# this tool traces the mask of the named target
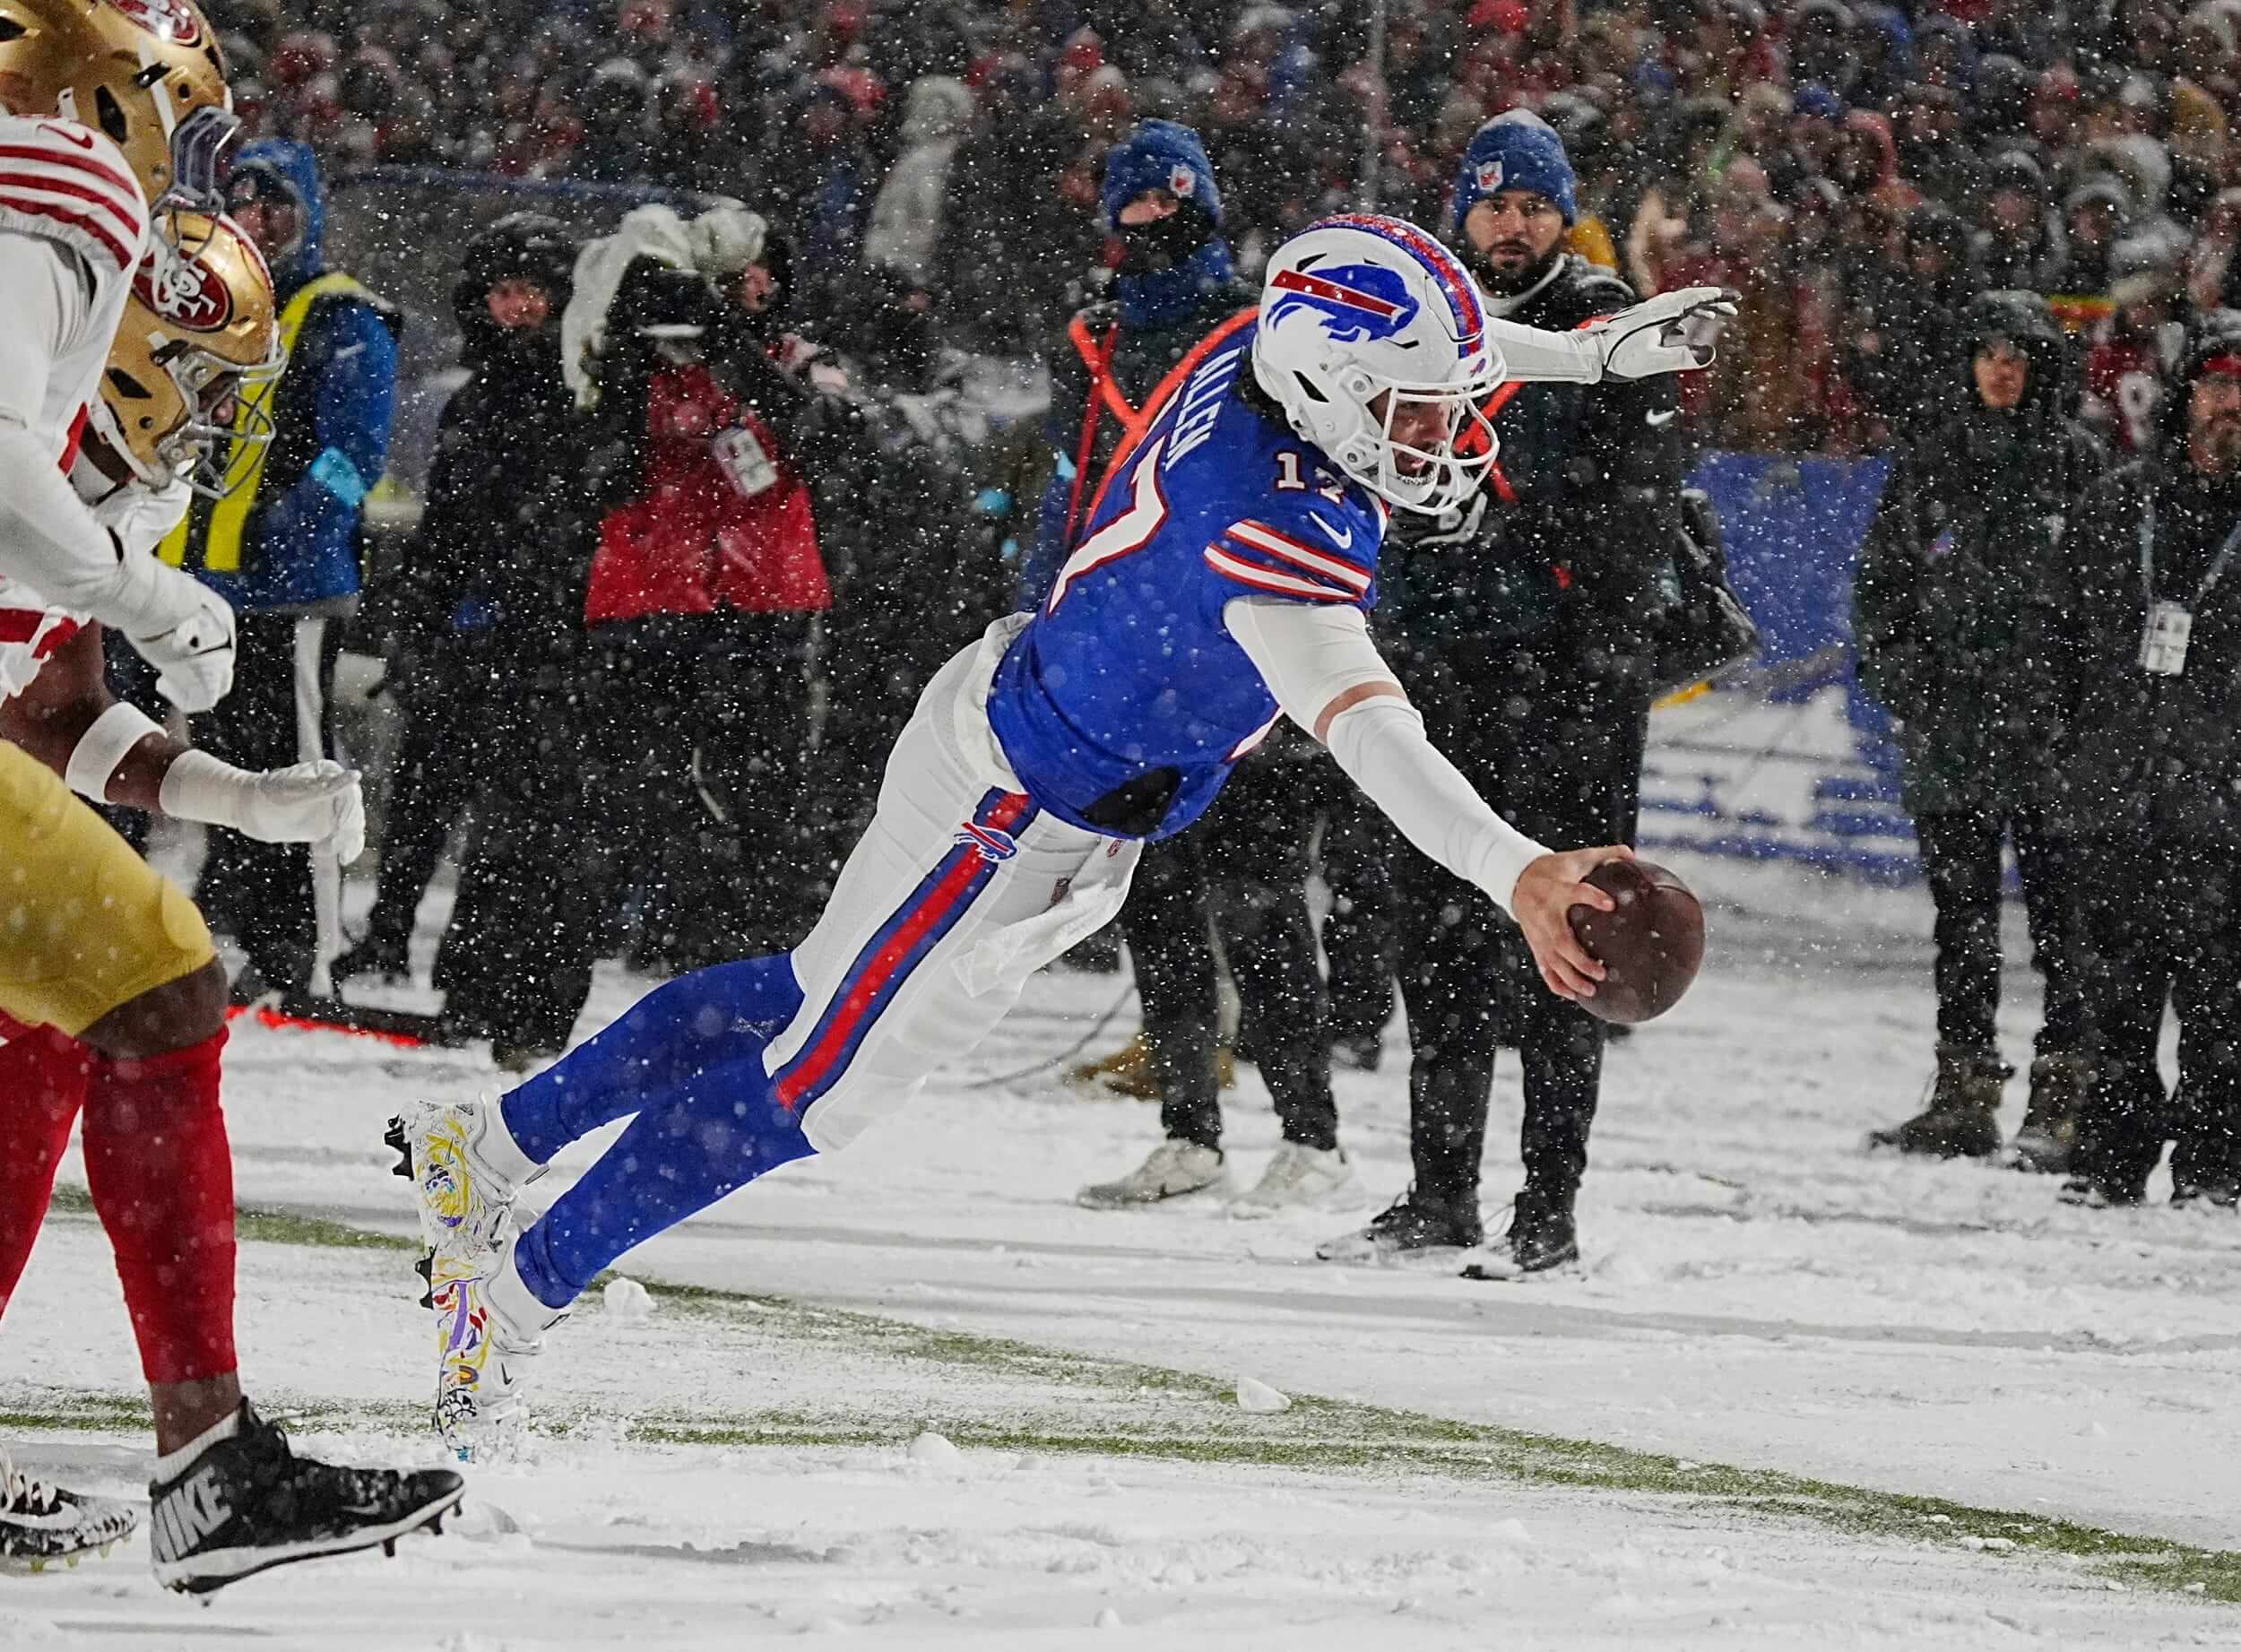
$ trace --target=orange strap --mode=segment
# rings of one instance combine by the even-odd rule
[[[1135,414],[1113,387],[1110,371],[1111,359],[1118,342],[1118,324],[1108,329],[1102,343],[1093,341],[1085,316],[1078,312],[1069,321],[1069,336],[1089,373],[1094,394],[1086,396],[1083,423],[1078,443],[1063,541],[1070,548],[1079,524],[1086,473],[1093,456],[1101,401],[1118,402],[1124,430]]]
[[[1134,454],[1145,435],[1187,379],[1207,358],[1257,316],[1257,307],[1247,307],[1225,319],[1195,344],[1164,376],[1134,418],[1124,421],[1123,438],[1108,462],[1085,521],[1094,519],[1112,480]]]

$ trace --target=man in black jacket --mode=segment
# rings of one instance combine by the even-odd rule
[[[1501,441],[1500,461],[1467,512],[1414,541],[1388,542],[1388,595],[1377,616],[1393,662],[1432,738],[1511,823],[1543,842],[1573,847],[1632,838],[1650,694],[1647,643],[1678,521],[1682,468],[1675,383],[1670,378],[1592,385],[1504,385],[1486,406]],[[1543,986],[1518,930],[1487,899],[1405,847],[1396,860],[1403,994],[1410,1029],[1413,1186],[1365,1229],[1320,1247],[1326,1260],[1357,1260],[1480,1244],[1478,1181],[1497,1045],[1515,1044],[1524,1060],[1524,1180],[1505,1238],[1472,1265],[1478,1276],[1542,1272],[1578,1258],[1574,1207],[1599,1089],[1605,1025]],[[1559,137],[1534,116],[1512,113],[1483,126],[1464,154],[1449,238],[1487,290],[1494,313],[1538,328],[1571,329],[1636,302],[1625,283],[1561,248],[1575,212],[1575,178]]]
[[[2054,662],[2044,656],[2049,632],[2036,608],[2046,599],[2061,533],[2107,463],[2098,442],[2062,413],[2065,381],[2063,335],[2044,298],[2010,290],[1980,296],[1968,306],[1949,373],[1960,408],[1899,458],[1862,550],[1856,579],[1855,628],[1862,687],[1895,718],[1904,757],[1903,789],[1936,912],[1937,1075],[1926,1109],[1870,1141],[1922,1155],[1988,1156],[2001,1145],[1996,1112],[2010,1070],[1997,1051],[2003,840],[2014,843],[2036,963],[2045,977],[2044,1017],[2031,1068],[2029,1109],[2015,1146],[2023,1167],[2057,1172],[2065,1166],[2084,1086],[2084,1028],[2075,961],[2075,893],[2050,754]]]
[[[575,470],[569,399],[560,374],[558,321],[568,296],[575,247],[562,224],[526,212],[504,217],[469,241],[453,294],[467,376],[443,411],[424,512],[392,592],[391,686],[404,714],[404,738],[394,773],[374,907],[365,936],[334,964],[337,983],[360,973],[402,978],[416,912],[454,825],[493,768],[525,760],[502,749],[494,719],[515,702],[554,642],[552,590],[556,540],[550,517],[555,485]]]
[[[2202,320],[2168,393],[2155,448],[2108,474],[2087,495],[2064,541],[2059,585],[2049,611],[2061,617],[2061,635],[2048,644],[2067,724],[2060,752],[2076,826],[2092,1073],[2064,1198],[2092,1206],[2138,1205],[2165,1140],[2173,1140],[2174,1204],[2232,1207],[2241,1186],[2241,312],[2216,311]],[[2167,1094],[2157,1065],[2158,1041],[2166,999],[2175,1001],[2180,1022],[2179,1085]]]

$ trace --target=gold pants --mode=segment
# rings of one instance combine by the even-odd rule
[[[208,929],[187,895],[154,870],[54,773],[14,746],[0,740],[0,1011],[26,1025],[52,1025],[73,1037],[140,994],[202,968],[216,956]]]

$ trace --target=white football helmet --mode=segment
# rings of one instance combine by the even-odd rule
[[[1353,479],[1397,506],[1436,516],[1467,502],[1497,455],[1494,431],[1479,407],[1504,376],[1502,358],[1489,337],[1483,298],[1468,272],[1437,239],[1401,220],[1370,213],[1322,219],[1279,247],[1269,262],[1259,307],[1253,359],[1257,383],[1283,410],[1295,433],[1319,448]],[[1436,408],[1438,437],[1427,444],[1397,441],[1394,428],[1432,424],[1411,413]]]

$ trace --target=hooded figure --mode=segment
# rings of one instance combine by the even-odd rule
[[[286,366],[279,380],[251,394],[271,414],[274,435],[244,488],[221,501],[201,499],[160,551],[224,594],[242,618],[234,693],[198,730],[197,744],[244,767],[264,769],[327,756],[328,701],[342,636],[332,621],[354,610],[359,592],[361,509],[385,470],[394,402],[399,317],[394,310],[347,274],[327,268],[323,251],[326,204],[311,149],[291,140],[259,140],[239,151],[229,192],[233,215],[265,258],[274,281]],[[196,890],[204,912],[243,943],[252,971],[270,985],[307,987],[315,943],[315,894],[305,847],[259,843],[216,831]]]
[[[2215,310],[2200,321],[2166,394],[2152,449],[2106,475],[2073,516],[2047,602],[2064,622],[2053,648],[2064,725],[2056,756],[2070,783],[2070,811],[2078,835],[2092,1077],[2064,1198],[2090,1206],[2140,1204],[2165,1140],[2173,1140],[2173,1203],[2233,1207],[2241,1187],[2241,313]],[[2167,1093],[2157,1065],[2158,1041],[2166,1002],[2176,1003],[2180,1024],[2179,1085]]]
[[[1855,627],[1861,687],[1893,716],[1904,759],[1902,796],[1913,819],[1937,917],[1938,1078],[1926,1111],[1873,1139],[1932,1156],[1988,1155],[2001,1145],[1995,1113],[2009,1069],[1997,1049],[2002,843],[2012,841],[2021,869],[2036,962],[2046,976],[2045,1017],[2032,1068],[2032,1101],[2020,1148],[2054,1159],[2081,1103],[2085,1036],[2071,915],[2074,904],[2052,748],[2060,730],[2051,644],[2063,616],[2042,611],[2064,525],[2105,463],[2098,442],[2065,418],[2065,339],[2044,298],[2004,290],[1981,295],[1967,307],[1942,366],[1951,411],[1897,462],[1863,547],[1856,575]]]
[[[1971,240],[1971,255],[1988,288],[2053,292],[2067,264],[2067,239],[2061,220],[2051,209],[2049,186],[2044,169],[2029,153],[2018,148],[2003,151],[1991,160],[1977,229]]]

